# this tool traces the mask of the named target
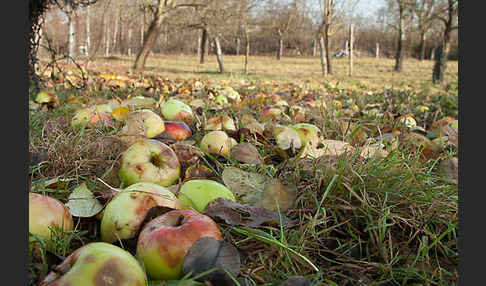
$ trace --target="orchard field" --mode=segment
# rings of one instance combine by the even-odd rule
[[[355,57],[352,78],[348,74],[348,59],[333,59],[334,72],[323,82],[318,57],[284,57],[278,61],[272,56],[250,56],[246,75],[243,56],[224,56],[225,72],[220,75],[215,57],[210,55],[202,65],[195,55],[154,55],[148,57],[143,74],[131,73],[130,68],[135,58],[124,55],[77,60],[78,66],[59,62],[48,66],[49,59],[41,59],[39,73],[44,82],[40,92],[32,90],[29,96],[29,115],[30,191],[57,199],[66,205],[73,222],[72,228],[52,227],[48,232],[50,237],[30,234],[29,281],[32,286],[63,275],[71,266],[54,268],[84,244],[103,241],[104,231],[101,226],[107,206],[129,186],[120,175],[124,153],[137,141],[151,139],[165,144],[176,154],[181,173],[165,187],[180,201],[183,183],[194,180],[207,179],[223,184],[235,199],[215,199],[201,209],[186,205],[210,217],[217,225],[223,241],[238,252],[239,262],[236,266],[220,257],[216,260],[232,271],[223,272],[208,258],[204,263],[214,275],[184,273],[171,280],[156,279],[147,274],[147,285],[456,285],[458,280],[458,126],[458,61],[448,62],[445,84],[431,84],[433,62],[405,59],[402,73],[393,72],[394,59]],[[137,257],[137,239],[143,227],[156,217],[174,208],[150,203],[147,199],[140,207],[145,210],[130,238],[118,238],[112,243]],[[163,131],[148,136],[148,129],[135,114],[141,109],[150,110],[163,120]],[[165,104],[175,98],[189,106],[191,116],[175,119],[163,112]],[[213,130],[222,130],[227,138],[218,150],[207,150],[200,141]],[[178,127],[170,121],[186,122]]]

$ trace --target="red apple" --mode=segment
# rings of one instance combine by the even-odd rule
[[[200,238],[208,236],[220,240],[222,237],[217,225],[210,217],[192,210],[173,210],[155,218],[146,224],[140,233],[138,239],[136,251],[136,256],[143,264],[149,277],[160,280],[173,280],[181,277],[182,267],[185,256],[190,247]]]
[[[164,122],[165,126],[165,133],[172,139],[179,141],[185,140],[187,138],[192,135],[192,132],[190,128],[185,122],[179,121],[166,121]]]

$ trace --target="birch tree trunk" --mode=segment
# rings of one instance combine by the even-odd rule
[[[277,60],[280,60],[283,54],[283,37],[280,33],[279,35],[278,45],[277,56]]]
[[[104,39],[105,41],[105,56],[107,56],[109,55],[110,47],[109,30],[109,26],[108,21],[105,21],[104,25],[105,25]]]
[[[131,26],[129,26],[128,31],[128,41],[127,45],[128,49],[127,50],[128,56],[131,56],[131,46],[132,30]]]
[[[220,73],[224,73],[224,67],[223,63],[222,52],[219,39],[219,36],[216,36],[214,39],[216,49],[217,63],[218,61],[219,71]]]
[[[236,42],[236,55],[238,56],[240,53],[240,43],[241,41],[239,37],[237,37]]]
[[[115,22],[113,34],[113,49],[112,49],[116,54],[117,50],[117,43],[119,24],[119,14],[118,14],[120,10],[121,9],[117,8],[118,9],[116,13],[115,11]]]
[[[248,74],[248,61],[250,53],[250,39],[249,32],[246,28],[245,31],[245,39],[246,43],[245,58],[245,63],[244,70],[245,74]]]
[[[86,56],[89,56],[90,54],[91,41],[90,40],[90,6],[87,6],[86,9]]]
[[[379,58],[379,43],[378,42],[376,43],[375,56],[377,58]]]
[[[319,43],[320,57],[322,72],[323,77],[323,81],[325,81],[327,75],[327,71],[326,54],[324,38],[320,36]]]
[[[197,56],[200,57],[201,51],[201,35],[198,35],[197,50]]]
[[[349,34],[349,76],[352,76],[353,72],[353,52],[354,32],[354,28],[353,24],[350,25]]]
[[[68,23],[68,56],[74,58],[75,54],[75,27],[74,20],[72,17],[72,15],[67,15]]]
[[[313,39],[313,44],[312,42],[313,50],[312,55],[314,58],[317,54],[317,43],[316,39]]]

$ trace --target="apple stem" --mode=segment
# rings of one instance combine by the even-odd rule
[[[183,217],[185,216],[181,214],[178,218],[176,225],[177,226],[183,225],[182,224],[182,223],[185,217]]]

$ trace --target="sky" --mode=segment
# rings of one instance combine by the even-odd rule
[[[377,11],[381,7],[385,4],[385,0],[360,0],[356,8],[356,13],[362,15],[366,17],[371,16],[375,16]]]

